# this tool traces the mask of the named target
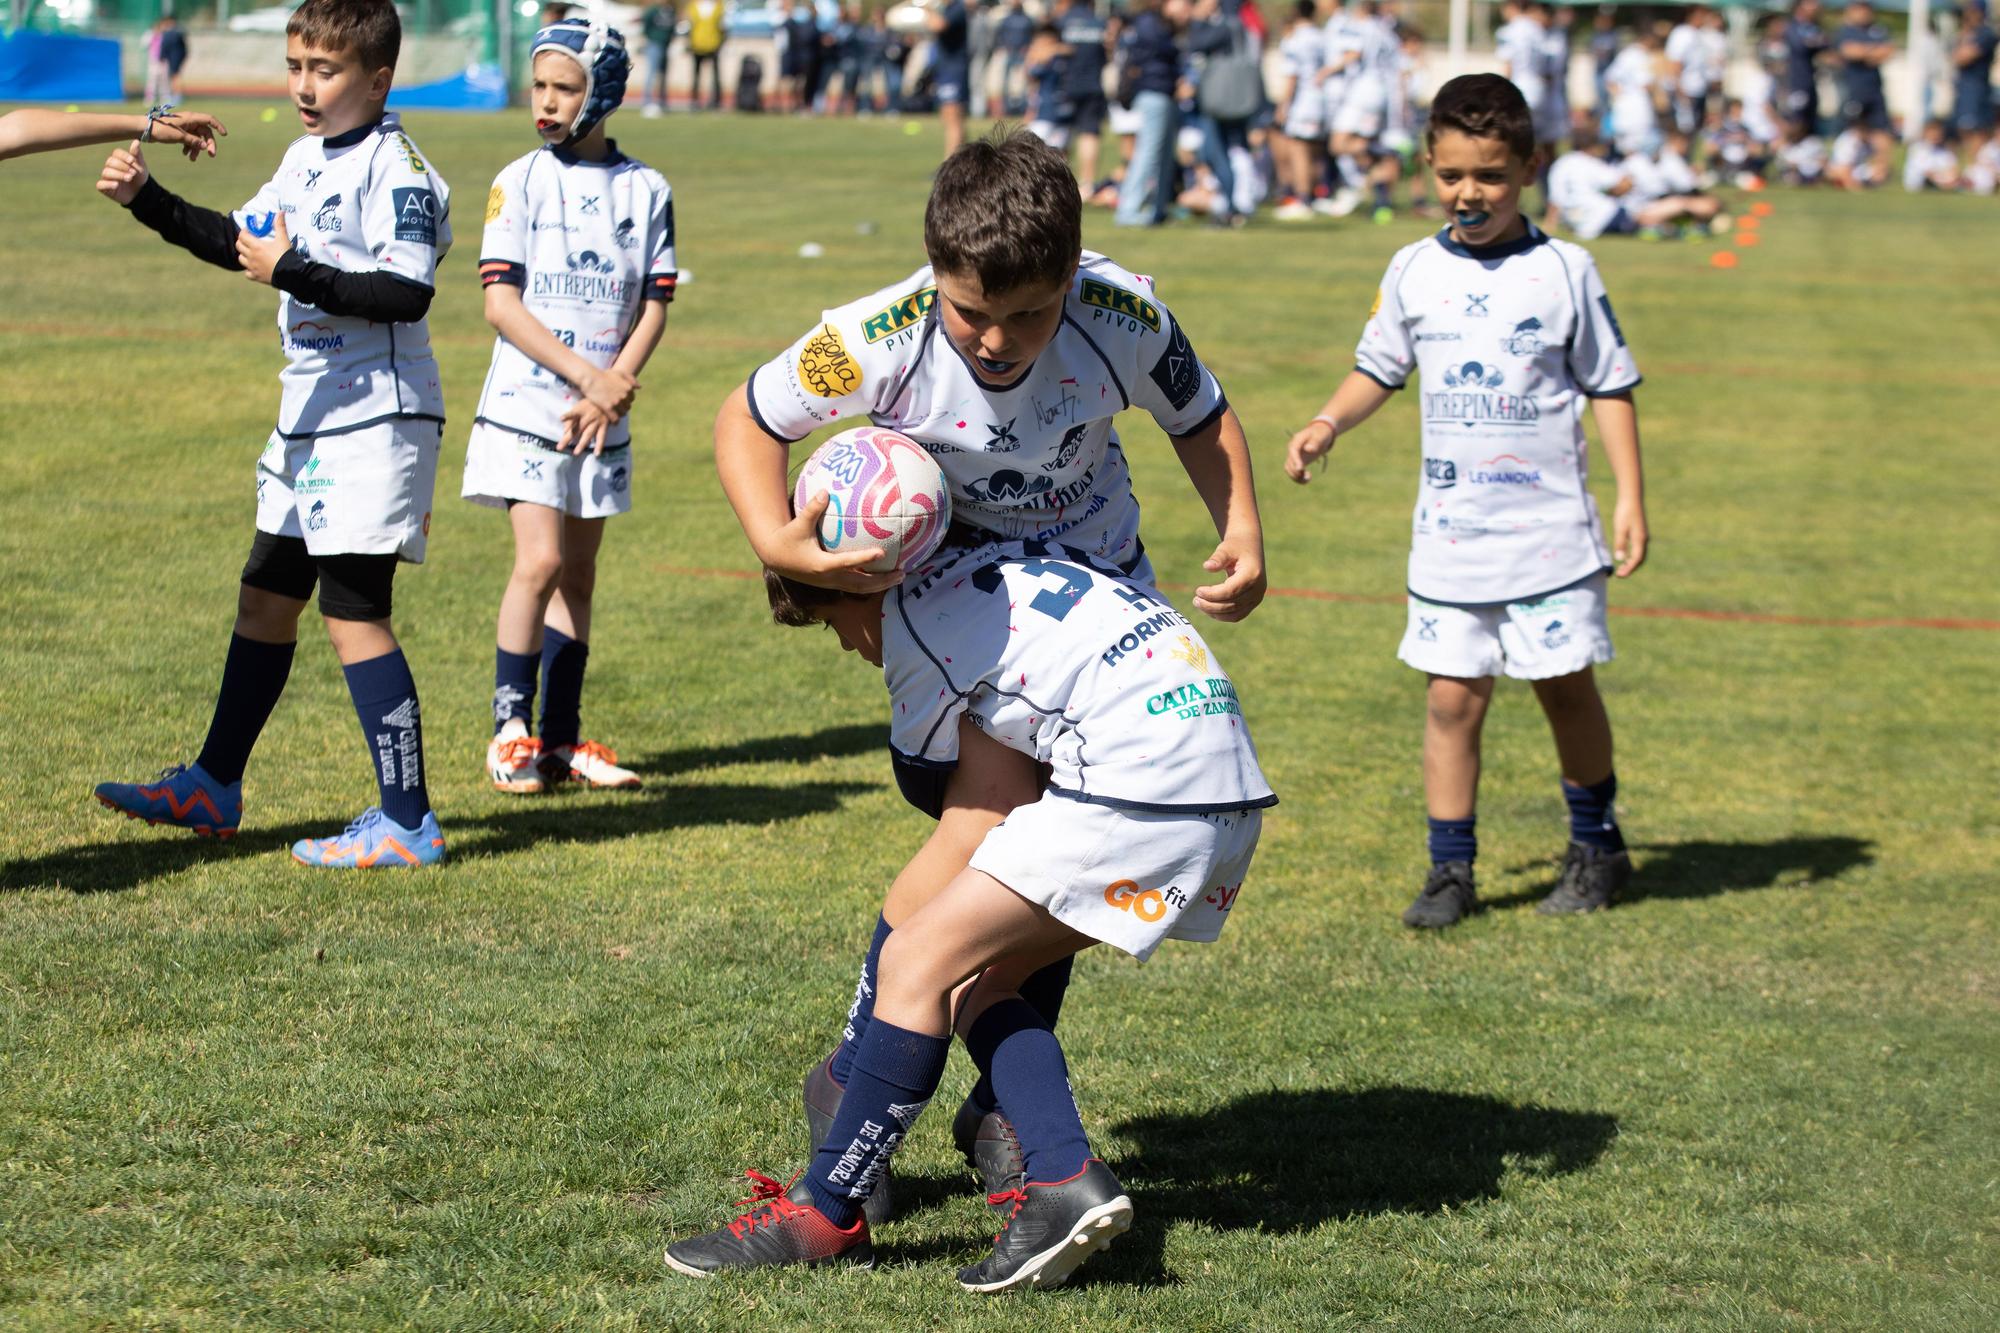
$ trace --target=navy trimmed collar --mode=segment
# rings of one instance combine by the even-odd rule
[[[382,127],[386,116],[379,116],[366,124],[336,136],[324,138],[321,142],[326,149],[342,149],[359,143]]]
[[[1487,246],[1467,246],[1453,239],[1449,222],[1435,237],[1440,246],[1448,252],[1457,256],[1482,261],[1497,260],[1525,252],[1547,242],[1549,238],[1531,222],[1526,222],[1526,234],[1514,240]]]
[[[607,138],[606,143],[608,154],[603,160],[583,159],[571,149],[558,145],[545,145],[546,149],[565,165],[575,165],[580,164],[607,168],[616,165],[625,160],[624,156],[617,147],[617,141]]]

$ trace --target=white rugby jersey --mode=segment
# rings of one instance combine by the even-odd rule
[[[1337,8],[1321,27],[1322,67],[1333,65],[1335,61],[1350,55],[1362,56],[1331,75],[1320,85],[1329,107],[1338,105],[1348,88],[1360,74],[1368,44],[1358,16],[1352,15],[1344,8]]]
[[[1296,82],[1294,97],[1317,96],[1317,76],[1325,61],[1325,45],[1321,30],[1309,25],[1299,25],[1287,32],[1279,46],[1281,66]]]
[[[1400,250],[1391,261],[1357,350],[1357,369],[1388,388],[1402,388],[1414,369],[1421,374],[1422,467],[1408,577],[1409,591],[1428,602],[1477,607],[1526,600],[1562,589],[1610,567],[1610,556],[1586,481],[1586,443],[1581,421],[1585,398],[1629,390],[1641,381],[1590,254],[1574,244],[1550,238],[1531,225],[1525,238],[1473,251],[1451,239],[1448,229]]]
[[[1546,96],[1547,85],[1544,72],[1546,67],[1545,39],[1546,31],[1542,25],[1525,16],[1520,16],[1502,25],[1494,34],[1496,57],[1506,63],[1509,78],[1522,93],[1532,108]]]
[[[1007,539],[1055,540],[1130,570],[1140,558],[1138,507],[1112,418],[1130,405],[1145,409],[1168,435],[1186,436],[1213,422],[1227,406],[1221,388],[1145,279],[1087,250],[1066,299],[1059,331],[1047,349],[1006,388],[989,387],[978,379],[941,326],[930,267],[872,295],[824,313],[818,326],[752,375],[748,388],[749,409],[765,432],[791,442],[822,428],[872,423],[908,435],[933,455],[951,487],[954,518]]]
[[[489,192],[479,268],[483,287],[503,282],[520,288],[525,308],[579,356],[600,369],[612,365],[637,321],[644,300],[672,301],[677,277],[674,215],[670,186],[659,172],[617,151],[615,141],[606,160],[592,163],[549,145],[528,153],[502,169]],[[562,435],[561,415],[582,397],[576,388],[499,336],[479,402],[477,420],[553,443]],[[606,433],[607,448],[630,443],[630,414]]]
[[[274,214],[283,212],[293,247],[309,260],[353,272],[385,271],[426,288],[435,288],[435,267],[451,244],[448,188],[411,142],[394,112],[371,124],[332,138],[305,136],[291,144],[274,175],[235,216],[239,226],[259,236],[271,234]],[[395,416],[444,420],[443,400],[426,320],[384,325],[356,316],[335,316],[281,291],[277,321],[288,362],[283,374],[278,433],[290,437],[351,431]]]
[[[1584,239],[1592,239],[1604,232],[1624,205],[1609,192],[1628,178],[1623,168],[1593,154],[1573,151],[1560,156],[1551,167],[1548,184],[1549,195],[1567,227]]]
[[[956,766],[960,714],[1007,747],[1052,765],[1049,790],[1073,799],[1151,812],[1208,812],[1265,807],[1277,802],[1261,771],[1234,686],[1193,625],[1151,588],[1064,548],[1036,543],[991,543],[975,548],[948,548],[884,596],[882,638],[884,674],[891,696],[891,747],[906,761],[935,768]]]

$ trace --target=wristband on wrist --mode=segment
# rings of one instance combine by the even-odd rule
[[[1311,422],[1326,424],[1333,435],[1337,436],[1339,432],[1338,423],[1330,417],[1319,413],[1311,418]]]

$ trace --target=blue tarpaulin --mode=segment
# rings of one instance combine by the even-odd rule
[[[475,65],[453,77],[431,83],[391,90],[387,105],[395,110],[412,109],[478,111],[504,110],[508,104],[508,91],[505,78],[500,68],[494,65]]]
[[[124,100],[120,64],[120,45],[116,39],[83,37],[23,30],[0,36],[0,101],[118,102]]]

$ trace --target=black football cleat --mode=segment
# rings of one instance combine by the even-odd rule
[[[830,1057],[815,1065],[804,1082],[802,1093],[803,1105],[809,1133],[809,1151],[815,1155],[826,1139],[838,1114],[845,1089],[830,1076]],[[883,1225],[893,1218],[895,1211],[891,1162],[884,1162],[876,1185],[864,1204],[864,1216],[871,1227]]]
[[[955,1145],[989,1197],[989,1202],[1005,1216],[1012,1208],[1011,1194],[1022,1186],[1024,1175],[1024,1160],[1018,1138],[1010,1121],[998,1110],[984,1113],[968,1098],[961,1106],[952,1124],[952,1135]]]
[[[1422,930],[1446,927],[1479,910],[1471,864],[1463,861],[1451,861],[1433,866],[1419,895],[1400,917],[1405,925]]]
[[[1572,841],[1567,847],[1557,886],[1537,906],[1537,913],[1548,915],[1578,914],[1596,911],[1609,907],[1631,879],[1633,868],[1627,851],[1609,852]]]
[[[965,1290],[986,1294],[1031,1287],[1044,1288],[1061,1284],[1093,1253],[1108,1248],[1112,1240],[1131,1227],[1133,1204],[1103,1161],[1093,1158],[1074,1177],[1054,1183],[1025,1182],[1005,1195],[1010,1208],[990,1255],[978,1264],[959,1270],[958,1279]]]
[[[770,1177],[748,1170],[754,1187],[751,1198],[738,1202],[748,1210],[721,1229],[671,1244],[665,1251],[665,1263],[675,1271],[695,1278],[708,1278],[720,1273],[766,1267],[844,1265],[872,1269],[874,1258],[866,1218],[860,1218],[848,1229],[837,1228],[815,1205],[801,1177],[789,1190]]]

